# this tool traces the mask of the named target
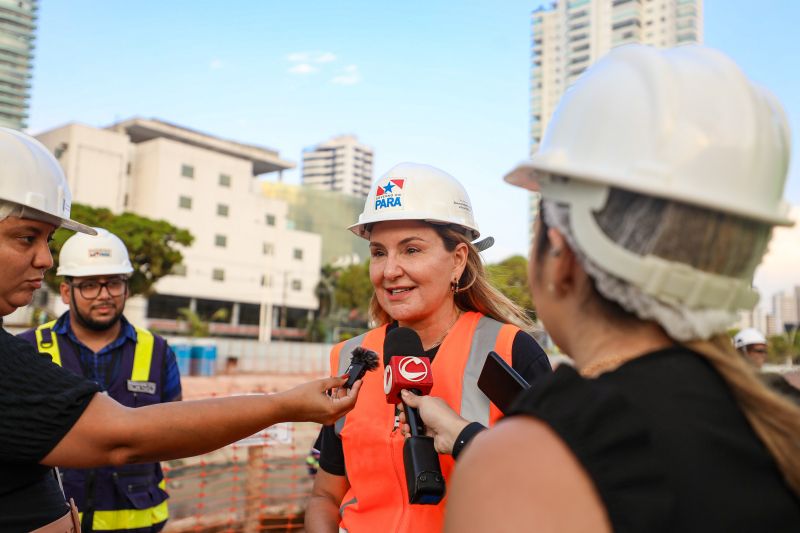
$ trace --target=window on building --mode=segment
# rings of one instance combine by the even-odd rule
[[[217,215],[219,216],[228,217],[229,213],[229,206],[224,204],[217,204]]]
[[[261,309],[259,304],[241,303],[239,305],[239,324],[244,325],[259,325],[260,321]]]
[[[274,255],[274,246],[272,243],[264,242],[262,245],[262,251],[263,255]]]
[[[297,291],[301,291],[302,289],[302,281],[297,279],[293,279],[291,285],[292,290]]]
[[[194,167],[190,165],[183,164],[181,168],[181,175],[184,177],[190,178],[194,178]]]
[[[260,283],[262,287],[272,287],[272,277],[266,274],[261,276],[261,278]]]
[[[265,221],[266,219],[266,224],[269,226],[275,226],[276,224],[276,219],[275,215],[271,214],[266,214]]]
[[[147,318],[155,318],[176,320],[180,317],[179,308],[190,308],[190,298],[168,295],[156,294],[148,298],[147,307]]]
[[[186,209],[191,209],[192,207],[192,198],[190,197],[184,196],[180,196],[179,199],[179,208]]]
[[[223,269],[213,269],[212,274],[212,279],[216,281],[224,281],[225,277],[225,274]]]
[[[230,187],[231,185],[231,175],[221,174],[219,176],[219,185],[225,187]]]
[[[293,251],[293,256],[295,260],[302,260],[303,258],[303,250],[299,248],[295,248]]]
[[[234,303],[230,301],[206,299],[198,299],[196,301],[196,314],[203,320],[222,323],[230,323],[232,315]]]
[[[186,265],[182,264],[176,264],[174,265],[173,265],[170,272],[172,275],[185,277],[187,274],[187,269]]]
[[[227,238],[225,235],[221,235],[217,234],[219,235],[215,235],[215,246],[220,247],[226,247],[227,245]]]

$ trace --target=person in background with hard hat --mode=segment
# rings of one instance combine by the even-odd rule
[[[121,404],[133,408],[182,399],[180,376],[174,353],[162,337],[132,325],[123,314],[128,294],[127,278],[134,272],[126,246],[117,236],[102,228],[95,228],[96,236],[78,233],[66,240],[60,252],[57,275],[65,277],[60,286],[61,299],[70,308],[58,319],[18,335],[56,363],[96,383],[102,391]],[[83,531],[135,531],[139,533],[156,532],[162,530],[168,518],[167,494],[160,462],[91,469],[62,469],[61,474],[66,497],[74,499],[80,511]]]
[[[564,365],[518,399],[510,417],[478,436],[459,460],[449,494],[445,532],[471,531],[795,532],[800,530],[800,408],[768,389],[732,346],[726,331],[741,309],[753,308],[758,298],[750,283],[775,225],[790,225],[787,204],[780,199],[788,169],[789,131],[779,104],[768,92],[750,82],[723,53],[696,45],[659,50],[641,45],[617,47],[591,67],[565,92],[536,155],[505,178],[513,184],[541,191],[542,199],[531,252],[530,283],[538,316],[557,345],[575,361],[575,368]]]
[[[330,357],[333,375],[348,367],[353,349],[360,346],[382,355],[387,333],[400,326],[412,329],[419,337],[426,356],[432,360],[435,377],[432,391],[472,423],[459,426],[451,441],[461,444],[452,449],[453,457],[484,426],[492,424],[500,415],[477,386],[476,381],[490,350],[496,351],[531,384],[551,370],[546,354],[526,331],[534,328],[525,313],[488,283],[478,250],[488,241],[473,243],[479,236],[468,195],[459,182],[443,171],[427,165],[402,162],[374,183],[358,221],[349,229],[370,242],[371,259],[369,269],[374,292],[370,305],[370,316],[379,326],[367,333],[335,346]],[[403,461],[403,437],[398,427],[396,406],[387,403],[381,372],[365,376],[362,398],[355,410],[332,426],[323,427],[318,471],[306,513],[306,529],[309,533],[336,532],[340,527],[351,533],[384,531],[424,533],[441,531],[444,503],[433,505],[409,504]],[[446,481],[455,463],[452,456],[439,456],[443,475]]]
[[[734,347],[742,353],[756,368],[761,369],[766,361],[768,353],[767,339],[761,332],[754,328],[745,328],[738,332],[733,339]]]
[[[199,455],[241,439],[277,422],[297,420],[331,423],[354,407],[361,381],[348,391],[338,388],[329,396],[328,392],[346,383],[346,378],[323,378],[280,393],[158,404],[132,409],[103,394],[98,384],[54,363],[42,355],[29,343],[8,333],[0,326],[0,507],[0,532],[67,533],[81,531],[77,508],[67,504],[55,467],[82,468],[150,462]],[[47,243],[58,226],[92,235],[97,231],[70,219],[71,196],[65,178],[55,157],[35,139],[15,130],[0,128],[0,249],[0,318],[31,302],[33,292],[41,287],[44,272],[54,264]],[[101,291],[116,291],[108,279]],[[145,378],[135,386],[149,387]]]
[[[770,372],[762,370],[768,354],[768,342],[765,336],[761,332],[754,328],[745,328],[740,331],[734,336],[733,341],[734,347],[758,369],[761,377],[764,381],[769,386],[778,392],[788,397],[797,404],[800,405],[800,391],[787,380],[785,376],[777,372]]]

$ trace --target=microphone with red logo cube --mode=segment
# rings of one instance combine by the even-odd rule
[[[418,395],[427,395],[433,387],[433,378],[430,359],[426,357],[420,337],[413,330],[403,327],[397,327],[387,333],[384,343],[384,390],[388,404],[401,404],[400,390],[406,389]],[[438,504],[445,495],[445,483],[437,453],[434,446],[433,438],[425,435],[425,427],[417,409],[410,407],[403,403],[406,418],[411,430],[411,436],[404,442],[403,457],[410,504]]]

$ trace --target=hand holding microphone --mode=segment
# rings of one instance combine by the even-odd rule
[[[419,395],[428,394],[433,386],[433,379],[430,361],[424,354],[424,350],[419,336],[409,328],[398,327],[387,334],[384,344],[384,390],[388,403],[397,404],[402,402],[401,391],[406,388]],[[410,427],[411,436],[404,441],[403,454],[406,478],[410,503],[437,505],[445,495],[445,484],[433,439],[425,435],[426,429],[417,409],[410,407],[403,402],[406,419]]]
[[[421,418],[424,422],[426,430],[426,435],[433,437],[436,451],[441,454],[452,454],[454,443],[469,422],[457,413],[441,398],[430,396],[419,396],[407,391],[403,391],[401,396],[404,403],[418,410]],[[400,422],[404,435],[411,435],[411,430],[403,412],[400,416]]]

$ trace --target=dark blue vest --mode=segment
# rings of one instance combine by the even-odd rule
[[[150,533],[160,531],[164,526],[168,516],[164,477],[159,463],[88,469],[60,469],[67,498],[74,498],[80,512],[83,533],[104,530]],[[133,408],[162,403],[164,361],[168,345],[163,338],[136,327],[138,351],[132,342],[128,341],[121,346],[119,372],[107,391],[110,396],[123,405]],[[52,358],[55,362],[79,375],[84,375],[78,347],[67,337],[56,334],[52,329],[54,321],[18,335],[36,346],[39,352]]]

